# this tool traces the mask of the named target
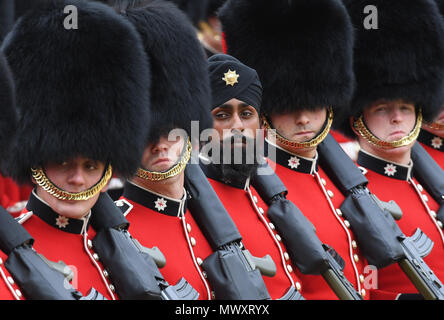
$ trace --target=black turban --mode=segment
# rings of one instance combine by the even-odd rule
[[[234,98],[242,101],[254,107],[259,114],[262,95],[262,86],[257,73],[255,70],[243,64],[238,60],[230,55],[222,54],[216,54],[208,59],[209,70],[212,93],[212,101],[211,110]]]

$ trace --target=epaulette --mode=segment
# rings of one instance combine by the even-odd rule
[[[132,210],[134,206],[129,202],[125,199],[120,199],[115,201],[116,206],[121,210],[123,215],[126,217],[127,214]]]
[[[17,220],[15,221],[22,225],[25,222],[33,215],[33,213],[32,211],[28,211],[28,212],[22,214],[15,218],[13,219]]]

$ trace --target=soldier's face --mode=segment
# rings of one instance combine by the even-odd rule
[[[300,110],[283,114],[275,114],[271,115],[271,120],[273,128],[282,136],[286,139],[300,143],[309,141],[319,134],[326,120],[327,114],[327,108],[319,108],[314,110]],[[302,156],[313,157],[315,153],[316,147],[312,148],[298,149],[288,150],[288,151],[296,153]],[[287,149],[290,147],[281,146]]]
[[[397,100],[398,101],[388,101],[378,102],[364,109],[363,114],[363,120],[369,130],[378,138],[384,141],[391,142],[398,140],[410,134],[416,123],[416,113],[414,105]],[[357,134],[361,148],[371,153],[384,159],[402,164],[408,164],[410,160],[410,151],[415,141],[408,145],[395,148],[380,148],[373,145]]]
[[[167,136],[163,136],[155,143],[150,144],[145,150],[142,159],[142,167],[147,170],[151,171],[160,172],[166,171],[174,166],[179,160],[183,150],[185,146],[185,139],[180,136],[176,137],[175,140],[169,140]]]
[[[375,103],[369,107],[365,108],[363,112],[363,119],[369,130],[379,139],[390,142],[398,140],[408,135],[413,129],[416,123],[416,114],[414,105],[397,100],[395,101],[386,101]]]
[[[62,190],[75,193],[87,190],[99,182],[103,175],[105,168],[105,163],[80,156],[70,160],[59,163],[51,163],[43,167],[47,177],[55,185]],[[39,186],[37,186],[37,195],[45,201],[53,210],[59,214],[70,218],[79,219],[86,215],[96,202],[100,193],[87,200],[60,200],[51,195]],[[106,188],[101,191],[104,192]]]
[[[237,134],[242,134],[248,138],[254,139],[256,135],[256,130],[258,130],[260,126],[259,116],[255,108],[237,99],[233,98],[222,105],[212,110],[213,123],[213,127],[219,136],[219,140],[223,140]]]

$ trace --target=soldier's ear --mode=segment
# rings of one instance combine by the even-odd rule
[[[352,116],[349,119],[351,129],[352,129],[356,136],[360,136],[359,135],[354,126],[354,122],[356,121],[356,118]]]

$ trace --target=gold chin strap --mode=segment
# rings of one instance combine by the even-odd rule
[[[362,137],[371,144],[380,148],[387,149],[402,147],[410,144],[417,139],[421,129],[422,121],[422,113],[420,108],[419,110],[414,129],[411,131],[409,135],[398,140],[390,142],[381,140],[372,134],[365,124],[363,120],[363,116],[362,115],[354,122],[353,126]]]
[[[273,137],[282,145],[288,147],[301,149],[304,148],[312,148],[318,146],[327,136],[330,130],[333,120],[333,111],[331,107],[328,107],[328,113],[327,122],[323,130],[316,136],[312,139],[308,141],[304,142],[298,142],[289,140],[282,136],[275,130],[270,125],[265,117],[262,118],[263,122],[263,126],[267,132]]]
[[[438,130],[444,130],[444,124],[441,124],[433,122],[434,123],[424,123],[425,126],[431,129]]]
[[[104,174],[99,182],[87,190],[76,193],[65,191],[61,189],[56,186],[49,180],[44,171],[41,167],[37,168],[31,168],[32,176],[35,180],[37,184],[41,187],[47,192],[56,198],[60,200],[74,200],[78,201],[83,200],[87,200],[93,197],[99,193],[106,185],[112,176],[112,166],[109,164]]]
[[[152,181],[159,181],[167,179],[175,176],[181,173],[185,168],[191,157],[192,147],[190,140],[188,138],[186,149],[183,155],[177,164],[176,164],[171,168],[163,172],[159,172],[149,171],[143,168],[139,168],[136,175],[141,178]]]

